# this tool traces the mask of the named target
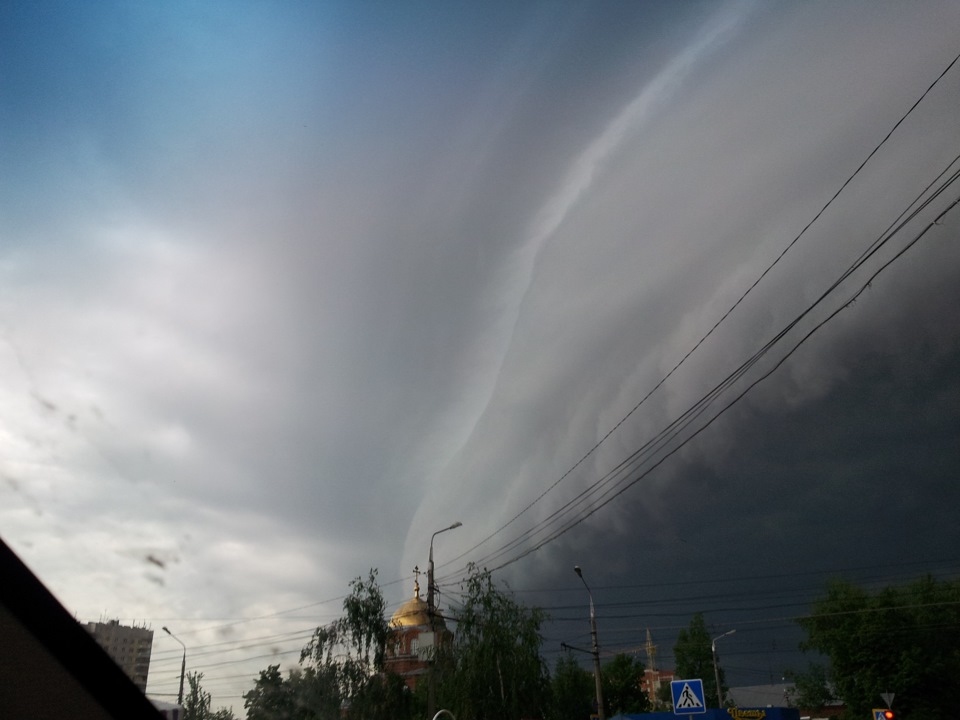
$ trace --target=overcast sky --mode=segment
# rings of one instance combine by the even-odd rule
[[[0,19],[0,534],[78,619],[145,623],[157,632],[148,691],[169,701],[179,681],[180,647],[159,630],[167,624],[188,646],[188,670],[203,672],[215,702],[239,712],[257,671],[276,661],[292,668],[312,628],[336,616],[349,580],[377,567],[392,608],[412,593],[413,566],[426,567],[430,534],[460,519],[464,526],[436,538],[435,555],[448,606],[470,561],[553,613],[546,650],[589,642],[584,590],[571,568],[579,563],[594,591],[605,652],[634,651],[650,627],[667,668],[677,630],[699,608],[717,633],[738,627],[722,644],[733,685],[768,683],[797,661],[794,623],[831,574],[875,584],[960,571],[960,208],[939,217],[960,194],[949,180],[960,145],[960,63],[925,93],[960,52],[957,2],[550,2],[5,3]],[[933,200],[889,238],[885,232],[919,197]]]

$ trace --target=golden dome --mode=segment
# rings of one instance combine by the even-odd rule
[[[419,582],[415,580],[414,597],[403,603],[393,615],[390,621],[391,627],[401,627],[428,626],[430,622],[427,603],[420,598],[419,593]]]

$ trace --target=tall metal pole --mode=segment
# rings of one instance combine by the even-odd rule
[[[598,716],[599,720],[605,720],[605,715],[602,688],[601,671],[599,653],[599,647],[594,603],[592,593],[583,576],[580,566],[574,566],[575,574],[580,578],[588,592],[591,628],[592,644],[592,651],[594,662],[595,690]]]
[[[183,647],[183,651],[178,698],[178,705],[183,706],[184,679],[185,675],[185,665],[186,647],[184,643],[178,638],[165,626],[161,628]]]
[[[461,527],[462,523],[458,521],[449,526],[433,533],[431,537],[429,548],[428,579],[428,595],[427,600],[428,608],[428,612],[432,624],[435,610],[435,597],[433,547],[433,543],[434,539],[438,534]]]
[[[713,663],[715,674],[715,678],[718,700],[718,707],[722,710],[724,702],[721,683],[720,682],[716,651],[716,642],[721,638],[726,637],[735,633],[737,629],[733,629],[713,639],[711,645]]]
[[[427,605],[431,632],[436,632],[435,613],[435,599],[433,544],[434,539],[438,534],[461,527],[462,523],[458,521],[449,526],[433,533],[431,537],[429,548]],[[433,717],[435,704],[435,682],[433,668],[434,658],[431,658],[428,673],[428,717]],[[435,633],[434,638],[434,654],[436,651],[437,638]]]

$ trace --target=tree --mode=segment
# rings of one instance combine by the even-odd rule
[[[711,639],[706,627],[703,614],[698,612],[693,617],[688,628],[680,631],[674,650],[678,678],[689,679],[701,678],[707,707],[717,707],[718,696],[715,675],[719,674],[720,683],[726,695],[725,677],[722,667],[718,667],[718,673],[714,672]]]
[[[641,661],[624,654],[618,654],[603,667],[601,675],[606,713],[607,718],[619,714],[632,714],[649,712],[651,708],[649,698],[639,685],[645,669]]]
[[[340,720],[342,699],[339,690],[339,680],[326,668],[309,667],[293,669],[285,680],[276,664],[261,672],[253,689],[244,695],[247,720]]]
[[[789,691],[789,700],[793,706],[807,710],[819,712],[833,701],[833,694],[829,687],[827,671],[823,664],[811,663],[806,671],[802,672],[787,671],[786,678],[794,683],[793,689]]]
[[[314,696],[310,707],[341,708],[346,718],[395,718],[410,717],[416,704],[400,678],[385,671],[386,648],[393,634],[385,615],[386,604],[376,579],[376,570],[371,570],[366,581],[358,577],[350,583],[351,592],[343,603],[344,615],[331,625],[317,628],[311,640],[301,653],[301,664],[305,669],[301,682]]]
[[[253,689],[244,694],[245,707],[247,711],[247,720],[285,720],[293,717],[295,706],[291,684],[285,682],[279,669],[279,665],[272,665],[261,671]]]
[[[480,720],[497,717],[511,718],[543,717],[549,709],[549,681],[546,666],[540,655],[542,640],[540,629],[546,615],[540,608],[529,609],[517,602],[510,593],[495,586],[488,571],[479,571],[472,566],[465,584],[465,602],[456,614],[457,627],[448,671],[439,677],[437,697],[459,720]]]
[[[590,717],[595,699],[595,684],[592,672],[583,670],[570,652],[566,652],[557,660],[551,680],[551,710],[549,714],[550,720],[586,720]]]
[[[211,710],[211,695],[203,690],[201,684],[203,673],[188,673],[187,678],[189,686],[189,691],[183,702],[183,720],[235,720],[231,711],[221,707],[215,712]]]
[[[671,685],[667,682],[663,682],[659,687],[656,694],[653,711],[655,712],[668,711],[672,710],[673,704]]]
[[[339,720],[342,698],[335,673],[328,668],[308,667],[291,671],[288,682],[295,717],[299,720]]]
[[[838,697],[845,702],[847,719],[863,717],[876,705],[882,692],[896,693],[896,709],[905,716],[937,720],[953,716],[952,705],[956,679],[960,674],[960,580],[938,581],[928,576],[911,583],[885,588],[873,594],[844,581],[833,581],[828,586],[826,596],[816,603],[810,616],[798,621],[807,634],[803,649],[818,651],[829,659],[828,676]]]
[[[359,577],[350,583],[351,591],[343,603],[344,614],[332,624],[317,628],[301,653],[300,667],[291,671],[287,679],[282,678],[278,664],[261,671],[253,689],[244,695],[248,720],[353,720],[357,718],[368,720],[414,718],[418,709],[414,699],[399,676],[385,671],[386,648],[393,634],[385,615],[386,604],[376,580],[376,570],[371,570],[366,580]]]

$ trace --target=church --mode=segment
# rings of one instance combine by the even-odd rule
[[[386,667],[387,671],[401,676],[409,689],[414,690],[420,677],[426,675],[431,661],[438,646],[451,643],[452,634],[447,628],[441,615],[435,611],[432,612],[427,602],[420,598],[419,569],[415,569],[414,595],[403,603],[391,617],[390,627],[393,632],[392,643],[387,647]]]

